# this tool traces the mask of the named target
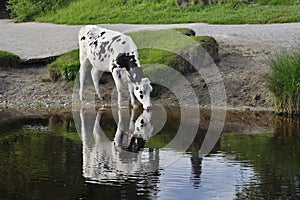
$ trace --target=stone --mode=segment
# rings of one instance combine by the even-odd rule
[[[258,101],[260,98],[261,100],[261,95],[259,94],[257,94],[253,96],[253,100]]]

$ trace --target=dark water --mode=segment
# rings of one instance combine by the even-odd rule
[[[228,113],[226,122],[221,137],[217,139],[208,155],[202,156],[199,150],[205,141],[210,115],[206,113],[201,116],[199,128],[192,142],[185,151],[174,148],[164,148],[176,138],[177,131],[180,126],[180,112],[159,112],[150,114],[139,111],[135,113],[125,112],[99,112],[79,111],[72,114],[36,116],[26,116],[14,113],[2,112],[0,128],[0,199],[300,199],[300,119],[282,118],[276,117],[269,113]],[[193,124],[193,120],[183,122]]]

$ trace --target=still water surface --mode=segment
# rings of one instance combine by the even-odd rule
[[[300,124],[299,119],[278,118],[269,113],[261,114],[254,114],[251,118],[248,114],[232,115],[233,120],[227,119],[222,135],[217,141],[210,153],[203,157],[198,153],[206,133],[206,124],[209,120],[209,115],[200,125],[196,136],[186,151],[177,151],[173,149],[163,148],[175,137],[179,124],[178,113],[161,113],[150,115],[141,111],[134,114],[118,112],[88,112],[82,111],[73,114],[37,116],[24,116],[2,113],[0,137],[0,199],[300,199]],[[152,122],[153,116],[157,117],[167,114],[166,120],[153,126]]]

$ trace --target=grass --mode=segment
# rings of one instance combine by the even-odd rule
[[[167,0],[163,1],[159,0],[148,1],[136,0],[105,0],[100,2],[95,0],[78,0],[76,1],[68,1],[68,3],[64,3],[60,6],[55,5],[55,9],[46,9],[40,8],[36,11],[32,11],[28,14],[31,16],[27,19],[22,12],[27,12],[31,11],[21,6],[15,6],[15,9],[19,11],[19,16],[16,14],[16,19],[21,18],[28,20],[33,20],[41,22],[47,22],[61,24],[97,24],[120,23],[141,24],[179,23],[202,22],[213,24],[246,24],[269,23],[300,22],[300,3],[296,0],[285,1],[279,0],[265,1],[267,0],[254,0],[255,4],[248,4],[247,1],[235,0],[229,0],[224,3],[219,3],[210,6],[198,5],[193,5],[188,7],[176,6],[174,0]],[[30,8],[34,7],[36,3],[33,3],[26,7]],[[15,0],[9,0],[13,2],[19,2]],[[23,0],[27,2],[32,0]]]
[[[267,76],[269,90],[273,93],[274,105],[277,112],[286,114],[291,115],[300,115],[300,50],[296,51],[279,53],[277,55],[270,59],[271,73]]]
[[[5,51],[1,51],[0,49],[0,68],[2,67],[9,68],[13,67],[17,67],[19,66],[20,58],[20,57],[10,52]]]
[[[52,81],[64,80],[71,81],[75,80],[76,77],[80,66],[79,57],[79,51],[80,50],[76,49],[61,56],[55,60],[55,61],[48,65],[48,72],[49,76]]]

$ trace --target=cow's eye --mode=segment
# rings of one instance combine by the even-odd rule
[[[143,95],[140,95],[140,98],[143,99]]]
[[[139,90],[139,87],[138,86],[134,89]]]

